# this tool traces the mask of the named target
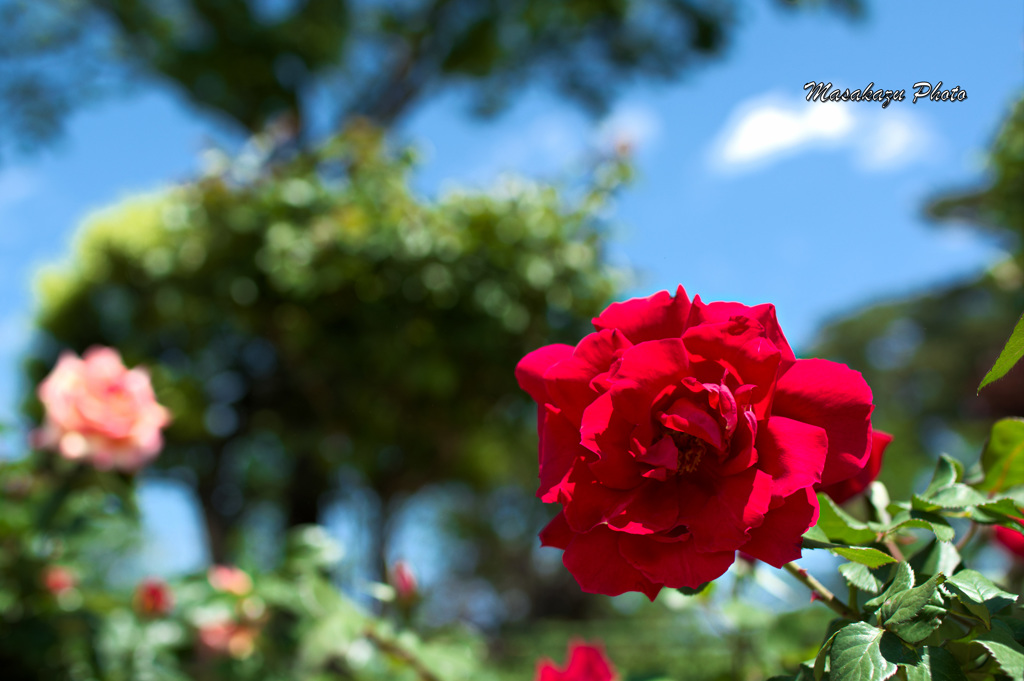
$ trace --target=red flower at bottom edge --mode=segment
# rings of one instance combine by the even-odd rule
[[[563,670],[559,669],[551,660],[542,660],[538,662],[537,673],[535,681],[613,681],[617,678],[617,674],[600,646],[591,645],[579,642],[570,644],[568,666]]]

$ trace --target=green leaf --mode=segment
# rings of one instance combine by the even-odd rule
[[[698,595],[705,591],[713,582],[706,582],[695,588],[687,587],[678,587],[676,590],[686,596],[693,596]]]
[[[877,480],[872,482],[867,491],[866,497],[878,521],[885,525],[889,525],[891,518],[887,510],[890,503],[890,497],[887,489],[883,483]]]
[[[886,600],[914,586],[914,573],[910,565],[904,562],[901,562],[896,565],[893,577],[889,586],[884,593],[866,602],[866,607],[875,608],[879,606]]]
[[[911,557],[909,562],[915,573],[919,578],[940,573],[951,575],[961,563],[961,558],[956,548],[952,543],[934,540]]]
[[[865,622],[856,622],[838,631],[834,637],[829,657],[831,678],[835,681],[883,681],[897,672],[897,665],[884,657],[881,650],[882,637],[886,632]]]
[[[1001,525],[1024,533],[1024,525],[1019,518],[1021,512],[1016,501],[1009,498],[1001,498],[986,502],[986,503],[970,509],[969,515],[971,519],[983,524],[990,524]]]
[[[896,559],[880,550],[868,547],[838,547],[829,549],[831,552],[847,559],[866,566],[870,568],[876,568],[888,564],[896,562]]]
[[[974,570],[966,569],[945,580],[944,588],[953,595],[973,614],[981,619],[987,626],[991,626],[991,615],[1003,609],[1016,602],[1017,596],[1001,589],[990,580]]]
[[[920,652],[920,657],[917,663],[913,665],[904,665],[907,676],[907,681],[968,681],[955,657],[948,651],[939,647],[926,646]]]
[[[1024,315],[1022,315],[1015,326],[1010,336],[992,367],[983,378],[978,387],[978,392],[991,383],[1005,376],[1024,355]]]
[[[828,536],[824,532],[817,524],[809,529],[803,535],[803,539],[818,543],[830,544]]]
[[[921,585],[898,593],[884,600],[878,612],[879,623],[885,626],[909,621],[920,613],[924,607],[930,603],[939,585],[947,579],[940,572]]]
[[[888,627],[892,632],[908,643],[917,644],[930,636],[942,623],[942,616],[946,613],[945,609],[936,605],[928,604],[923,607],[921,611],[911,619],[905,622],[895,623]]]
[[[870,568],[862,564],[854,562],[839,565],[839,570],[848,583],[863,591],[875,594],[879,592],[882,588],[884,583],[880,578],[876,576]]]
[[[992,656],[1001,669],[1012,679],[1024,679],[1024,648],[1014,640],[1009,630],[1000,622],[995,622],[993,628],[975,638],[973,642],[985,648]]]
[[[920,495],[913,495],[912,500],[912,508],[923,511],[933,511],[941,509],[957,509],[980,505],[989,501],[987,497],[976,490],[961,483],[956,483],[938,491],[926,498]]]
[[[857,520],[841,509],[825,493],[818,493],[820,511],[817,526],[827,535],[828,539],[846,544],[861,544],[874,542],[876,538],[876,533],[868,527],[866,523]]]
[[[821,647],[815,659],[813,668],[814,678],[817,681],[821,681],[824,674],[829,652],[830,651],[834,640],[839,631],[835,631],[825,642]]]
[[[928,486],[925,491],[921,496],[927,499],[940,490],[960,481],[963,474],[963,465],[958,461],[942,453],[939,458],[932,478]]]
[[[947,542],[953,540],[956,532],[945,518],[933,512],[914,509],[907,511],[899,511],[884,532],[891,534],[903,529],[916,528],[929,530],[941,541]]]
[[[1005,418],[996,422],[993,426],[982,453],[981,462],[985,476],[983,482],[978,485],[979,489],[990,492],[998,492],[1024,483],[1024,418]]]

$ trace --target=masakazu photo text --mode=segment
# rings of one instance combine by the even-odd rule
[[[887,108],[892,101],[903,102],[906,97],[906,90],[875,89],[873,80],[864,88],[855,90],[834,88],[832,83],[810,81],[802,88],[807,91],[806,101],[833,102],[858,102],[869,101],[880,102],[883,108]],[[927,80],[914,83],[912,103],[916,104],[919,99],[927,99],[931,101],[958,102],[967,100],[967,91],[958,85],[950,89],[942,90],[943,82],[939,81],[934,86]]]

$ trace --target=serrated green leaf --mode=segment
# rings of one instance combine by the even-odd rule
[[[1024,533],[1024,525],[1019,518],[1021,514],[1016,501],[1006,498],[989,501],[984,504],[969,509],[969,517],[978,523],[992,525],[1000,525]]]
[[[952,543],[934,540],[910,558],[909,562],[918,578],[929,577],[941,572],[947,575],[952,574],[961,563],[961,558],[956,548]]]
[[[914,509],[909,511],[899,511],[884,532],[890,534],[902,529],[916,528],[929,530],[941,541],[952,541],[955,536],[955,531],[946,519],[933,512]]]
[[[836,633],[829,656],[831,677],[835,681],[884,681],[897,672],[897,665],[884,657],[881,650],[881,643],[884,631],[865,622],[858,622],[847,626]]]
[[[879,550],[869,547],[838,547],[829,549],[833,553],[849,560],[866,566],[870,568],[876,568],[888,564],[897,562],[895,558]]]
[[[908,664],[904,666],[907,676],[907,681],[968,681],[955,657],[945,649],[938,647],[926,646],[920,652],[920,657],[917,663],[913,665]]]
[[[956,483],[938,491],[926,498],[920,495],[912,495],[912,508],[922,511],[933,511],[941,509],[958,509],[981,505],[989,501],[987,497],[976,490],[961,483]]]
[[[807,530],[803,535],[803,538],[812,541],[822,543],[830,543],[828,537],[818,525],[815,525]]]
[[[978,488],[984,491],[997,493],[1001,491],[1024,483],[1024,418],[1006,418],[998,421],[993,425],[981,456],[981,462],[985,476]]]
[[[983,378],[978,387],[978,392],[991,383],[1005,376],[1024,355],[1024,315],[1022,315],[1015,326],[994,364]]]
[[[880,578],[873,573],[871,569],[861,563],[851,562],[839,565],[839,570],[848,583],[863,591],[875,594],[879,592],[882,588],[884,583]]]
[[[876,533],[868,527],[866,523],[857,520],[844,511],[824,493],[818,493],[820,511],[816,527],[820,528],[830,540],[846,544],[861,544],[874,542],[876,538]]]
[[[925,606],[930,603],[939,585],[945,581],[945,576],[939,573],[919,586],[897,593],[883,601],[878,613],[879,623],[885,626],[907,622],[919,614]]]
[[[942,616],[946,613],[945,609],[937,605],[927,604],[922,608],[920,612],[908,621],[895,623],[887,626],[892,632],[908,643],[916,644],[924,640],[942,624]]]
[[[904,562],[900,562],[896,566],[890,583],[886,591],[872,599],[868,600],[865,605],[870,608],[875,608],[879,606],[887,599],[914,586],[914,572],[910,565]]]
[[[963,473],[963,467],[960,462],[942,453],[939,458],[932,478],[922,497],[927,499],[942,489],[948,487],[961,480]]]
[[[1000,611],[1016,602],[1017,598],[1014,594],[1004,591],[991,581],[976,571],[967,569],[960,572],[948,578],[943,587],[953,595],[973,614],[982,619],[986,626],[991,626],[991,615]]]
[[[975,638],[973,642],[985,648],[992,656],[1000,668],[1012,679],[1024,679],[1024,648],[1014,640],[1011,633],[1002,623],[997,621],[990,631],[984,632]]]

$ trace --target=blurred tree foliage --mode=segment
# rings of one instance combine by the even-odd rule
[[[874,393],[877,406],[873,422],[895,435],[883,468],[883,478],[899,494],[905,494],[914,482],[912,471],[921,470],[922,462],[943,450],[967,449],[953,454],[974,454],[986,435],[991,418],[1009,415],[1024,415],[1024,369],[1019,366],[976,396],[977,385],[993,363],[1024,308],[1024,176],[1024,100],[1019,101],[1012,110],[992,149],[986,186],[932,200],[926,212],[936,219],[962,221],[1001,240],[1012,255],[977,279],[908,300],[879,305],[825,327],[814,352],[861,368]],[[954,433],[967,441],[959,442]]]
[[[598,112],[606,107],[621,86],[639,78],[675,79],[699,59],[720,52],[733,21],[733,2],[694,0],[428,0],[360,2],[349,0],[0,0],[0,108],[8,113],[0,123],[0,146],[33,144],[53,136],[72,107],[91,96],[140,77],[169,83],[194,105],[252,134],[277,118],[301,138],[311,118],[345,121],[354,113],[389,125],[423,98],[452,85],[468,86],[476,109],[485,113],[500,109],[524,86],[547,85]],[[857,12],[858,0],[827,0],[823,3]],[[778,0],[782,7],[821,3],[813,1]]]
[[[176,415],[157,466],[187,474],[199,492],[215,561],[224,561],[239,547],[237,529],[250,515],[270,504],[288,526],[318,521],[324,495],[336,487],[339,467],[355,469],[384,503],[435,481],[459,481],[478,489],[510,484],[534,485],[536,436],[524,425],[533,415],[510,370],[526,352],[546,342],[576,339],[613,293],[614,275],[603,262],[598,212],[629,169],[618,157],[597,164],[592,185],[566,188],[572,199],[551,186],[508,180],[491,194],[458,191],[433,202],[414,197],[407,184],[412,155],[389,153],[377,128],[359,124],[324,149],[283,164],[260,166],[254,151],[201,180],[151,196],[132,199],[92,217],[80,231],[71,261],[43,272],[38,284],[40,342],[28,370],[34,385],[51,369],[59,351],[101,344],[119,347],[128,363],[150,365],[159,397]]]

